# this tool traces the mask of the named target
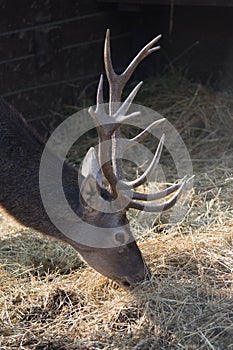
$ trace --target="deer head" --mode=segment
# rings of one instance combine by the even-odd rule
[[[108,29],[106,36],[104,50],[104,60],[106,73],[109,85],[109,107],[107,112],[103,97],[103,76],[100,77],[97,93],[96,109],[90,107],[89,112],[95,123],[99,140],[97,153],[92,147],[85,157],[80,172],[80,201],[82,205],[82,219],[96,229],[96,237],[98,244],[93,244],[80,246],[73,243],[86,262],[102,274],[118,282],[124,286],[129,286],[149,276],[149,270],[130,231],[127,215],[127,211],[131,208],[149,212],[159,212],[169,209],[174,205],[181,194],[185,182],[183,181],[157,193],[145,194],[136,191],[137,187],[143,184],[154,170],[159,161],[164,142],[164,134],[159,143],[152,162],[144,173],[135,180],[129,181],[125,178],[122,163],[122,159],[125,151],[144,139],[152,129],[162,122],[164,118],[154,122],[132,139],[125,139],[121,137],[120,129],[125,122],[138,115],[138,111],[127,115],[127,113],[142,83],[142,81],[136,86],[123,103],[120,103],[123,89],[138,65],[145,57],[158,50],[160,46],[154,46],[162,36],[159,35],[144,47],[132,61],[123,73],[119,75],[115,73],[112,64],[110,46],[110,33]],[[163,203],[156,204],[147,202],[165,198]],[[98,228],[105,229],[103,235],[98,235]],[[167,195],[172,195],[166,200]]]

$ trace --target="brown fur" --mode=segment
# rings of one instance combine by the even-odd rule
[[[39,185],[39,171],[40,161],[44,146],[27,125],[21,115],[17,112],[2,99],[0,100],[0,203],[5,212],[16,219],[20,224],[64,241],[72,245],[81,255],[86,262],[100,273],[113,279],[120,282],[123,285],[127,286],[144,279],[146,267],[140,252],[129,230],[124,234],[128,235],[128,240],[122,246],[111,248],[95,248],[81,245],[67,237],[56,228],[50,220],[45,210],[41,199]],[[109,235],[114,235],[118,226],[127,223],[126,212],[109,214],[98,212],[89,212],[87,207],[81,204],[79,197],[80,192],[77,179],[78,177],[77,172],[66,163],[63,170],[63,181],[64,191],[71,208],[88,223],[103,225],[109,228]],[[52,194],[55,190],[52,179],[48,183],[48,190]],[[57,216],[63,219],[64,213],[60,212],[58,203]],[[56,156],[54,155],[53,161],[56,162]],[[70,222],[67,218],[67,226]],[[77,233],[79,228],[77,223]]]

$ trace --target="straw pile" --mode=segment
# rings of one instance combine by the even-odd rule
[[[0,349],[68,350],[77,349],[197,349],[228,350],[233,349],[233,257],[232,249],[233,223],[233,156],[233,96],[229,93],[217,93],[199,84],[191,82],[180,76],[171,75],[147,83],[139,96],[140,103],[159,111],[171,121],[181,134],[189,150],[193,163],[195,178],[194,186],[185,216],[180,221],[170,225],[165,213],[152,225],[146,220],[139,220],[138,212],[131,212],[132,231],[140,234],[141,248],[153,274],[152,280],[141,284],[132,290],[123,290],[82,263],[73,249],[59,242],[50,240],[28,230],[20,228],[5,218],[1,218],[0,275]]]

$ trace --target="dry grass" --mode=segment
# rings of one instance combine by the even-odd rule
[[[179,76],[170,76],[149,84],[142,92],[139,98],[146,105],[160,111],[172,122],[181,133],[189,149],[193,162],[195,177],[195,186],[189,205],[189,209],[183,219],[171,226],[165,213],[152,227],[148,218],[138,217],[138,213],[131,212],[132,230],[140,234],[141,248],[153,272],[153,279],[129,291],[123,290],[81,263],[72,248],[17,227],[7,219],[1,219],[0,273],[0,349],[68,350],[77,349],[207,349],[233,350],[233,252],[232,248],[233,228],[233,159],[232,155],[233,147],[233,96],[229,94],[219,94],[198,84],[192,83]]]

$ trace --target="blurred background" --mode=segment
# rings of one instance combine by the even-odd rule
[[[144,78],[156,77],[167,72],[173,73],[178,71],[196,81],[209,84],[217,90],[232,88],[233,66],[233,1],[229,0],[66,0],[44,0],[30,1],[0,0],[0,94],[36,126],[39,120],[41,129],[44,121],[49,120],[52,129],[51,112],[58,119],[63,105],[81,107],[95,103],[95,94],[98,77],[104,71],[103,62],[103,41],[107,27],[111,29],[111,41],[113,56],[113,62],[118,72],[125,68],[129,61],[145,43],[160,33],[163,34],[160,52],[146,59],[137,71],[136,78]]]

